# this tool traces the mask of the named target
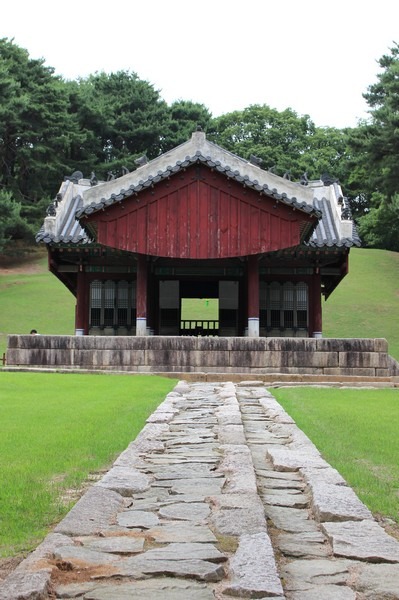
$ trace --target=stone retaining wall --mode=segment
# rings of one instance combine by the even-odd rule
[[[336,376],[387,377],[391,374],[387,340],[383,339],[343,339],[215,337],[176,337],[154,336],[143,337],[101,336],[51,336],[9,335],[6,360],[8,366],[114,370],[146,373],[157,372],[247,373],[256,374],[279,373]]]

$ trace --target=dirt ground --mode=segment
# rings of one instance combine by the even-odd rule
[[[20,563],[25,558],[24,554],[19,556],[12,557],[1,559],[0,557],[0,584]]]
[[[43,259],[45,259],[47,255],[46,249],[42,248],[33,248],[30,250],[24,251],[18,256],[9,256],[4,254],[0,254],[0,275],[21,274],[32,274],[41,272],[48,267],[43,265]]]

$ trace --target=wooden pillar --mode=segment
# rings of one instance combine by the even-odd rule
[[[84,266],[80,264],[77,276],[77,291],[76,298],[75,321],[75,335],[87,335],[89,327],[89,295],[88,291],[89,289],[87,276],[84,270]]]
[[[147,259],[146,255],[140,254],[138,255],[137,270],[136,304],[136,336],[143,336],[147,335]]]
[[[248,257],[248,337],[259,337],[259,263],[257,255],[252,255]]]
[[[313,276],[311,298],[311,317],[310,323],[311,327],[311,331],[309,332],[311,337],[322,337],[322,304],[321,281],[321,277],[320,273],[319,268],[316,268]]]

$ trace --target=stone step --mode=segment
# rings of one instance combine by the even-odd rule
[[[294,386],[316,386],[341,387],[389,387],[394,388],[399,386],[399,376],[358,376],[301,374],[279,373],[262,374],[242,373],[238,372],[232,373],[180,372],[159,371],[150,374],[192,382],[228,382],[239,383],[245,381],[251,382],[258,381],[269,387]],[[54,372],[61,373],[81,373],[116,374],[129,376],[142,375],[144,373],[114,370],[92,369],[31,367],[11,366],[4,366],[3,371],[39,372],[48,373]]]
[[[158,372],[157,375],[167,377],[182,379],[191,382],[223,382],[230,381],[234,383],[259,381],[268,386],[280,387],[285,385],[296,386],[304,385],[309,386],[360,387],[399,387],[399,377],[395,376],[386,376],[382,377],[370,376],[344,376],[304,374],[272,373],[268,374],[232,373],[208,373]]]

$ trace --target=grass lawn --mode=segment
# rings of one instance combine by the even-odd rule
[[[47,270],[47,257],[39,253],[30,263],[16,264],[21,271],[14,271],[11,263],[9,274],[0,274],[0,358],[6,350],[7,342],[7,334],[28,334],[33,327],[43,334],[74,335],[75,298],[63,284]]]
[[[176,380],[153,376],[13,373],[2,371],[0,375],[0,556],[9,556],[29,550],[38,544],[54,523],[60,520],[71,506],[61,498],[66,490],[79,488],[89,475],[110,466],[114,460],[140,432],[147,418],[176,384]]]
[[[349,257],[349,273],[342,281],[327,301],[323,303],[323,337],[332,337],[387,338],[389,346],[389,353],[399,361],[399,253],[381,250],[352,248]]]
[[[319,449],[325,459],[337,469],[372,512],[393,519],[399,524],[399,389],[348,389],[326,388],[296,388],[273,389],[272,393],[285,409]]]
[[[181,315],[181,319],[186,320],[218,320],[218,299],[190,299],[186,298],[182,300]]]

